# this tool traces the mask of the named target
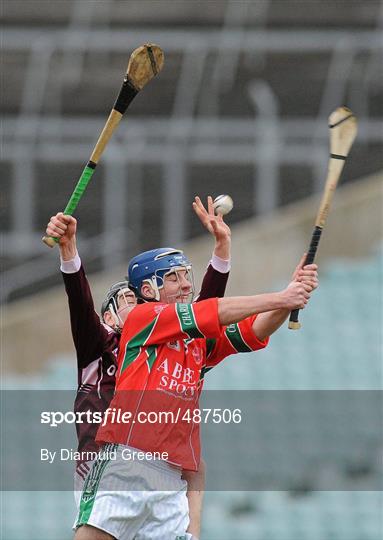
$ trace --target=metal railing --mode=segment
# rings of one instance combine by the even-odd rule
[[[3,32],[3,50],[30,51],[19,117],[4,118],[3,159],[12,162],[12,226],[10,232],[3,236],[3,253],[10,256],[20,253],[30,256],[40,255],[39,259],[28,263],[28,273],[22,268],[13,269],[3,275],[3,300],[18,288],[57,271],[57,265],[48,263],[52,258],[40,243],[40,234],[33,233],[35,166],[36,161],[84,162],[94,142],[94,135],[102,124],[99,119],[89,118],[78,120],[56,115],[61,110],[60,93],[53,109],[57,113],[43,118],[41,114],[54,52],[64,51],[63,67],[77,57],[77,63],[69,74],[72,82],[81,79],[83,52],[91,51],[106,55],[135,48],[139,43],[150,39],[161,44],[165,51],[182,53],[182,63],[171,118],[130,120],[125,131],[116,133],[103,158],[108,185],[112,186],[104,195],[102,236],[82,241],[86,253],[93,251],[86,246],[102,245],[101,251],[104,267],[122,260],[121,240],[125,233],[123,225],[124,202],[130,188],[128,163],[139,170],[144,163],[160,163],[163,168],[164,210],[163,242],[176,244],[185,239],[185,199],[186,169],[189,163],[250,163],[256,172],[255,211],[260,214],[276,207],[277,201],[278,170],[281,164],[310,164],[318,179],[322,180],[328,149],[327,133],[323,120],[333,103],[342,101],[349,83],[355,59],[360,52],[368,52],[371,60],[363,81],[364,87],[368,92],[373,66],[382,48],[380,31],[305,30],[285,31],[226,27],[224,33],[219,30],[182,30],[145,28],[126,31],[91,28],[91,16],[86,25],[86,40],[74,17],[68,29],[48,30],[32,29],[6,28]],[[266,81],[255,79],[247,89],[255,110],[254,118],[247,120],[236,118],[204,117],[207,108],[216,113],[220,84],[231,85],[240,55],[254,55],[260,59],[264,53],[281,51],[298,53],[327,52],[332,54],[318,118],[280,118],[278,99]],[[379,122],[367,117],[362,118],[358,141],[383,141]],[[216,59],[211,80],[211,94],[208,101],[197,102],[197,97],[203,85],[207,59],[213,53]],[[70,140],[73,132],[82,137],[81,145]],[[145,203],[139,199],[136,208],[138,218]],[[137,236],[133,234],[130,248],[134,248]],[[227,21],[233,20],[228,10]],[[224,66],[224,77],[220,78]]]

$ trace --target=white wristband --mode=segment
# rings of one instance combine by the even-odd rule
[[[68,274],[75,273],[79,271],[81,266],[81,260],[79,256],[77,250],[74,258],[70,260],[66,261],[65,261],[60,257],[61,266],[60,267],[61,271]]]
[[[211,260],[210,263],[215,270],[221,273],[227,273],[230,271],[231,267],[231,260],[226,260],[219,257],[214,254],[213,255]]]

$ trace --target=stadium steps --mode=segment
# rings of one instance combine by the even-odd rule
[[[291,115],[313,117],[317,116],[331,57],[327,52],[303,52],[296,53],[268,53],[260,62],[256,54],[240,54],[233,84],[225,84],[218,96],[218,108],[216,112],[221,118],[230,117],[245,118],[254,116],[254,108],[249,93],[249,88],[254,79],[265,80],[275,94],[278,104],[278,113],[283,117]],[[65,116],[92,116],[104,114],[109,110],[118,91],[127,63],[127,52],[106,53],[100,56],[99,52],[86,52],[83,58],[81,80],[71,80],[71,72],[63,68],[73,55],[57,51],[52,55],[42,114],[49,115],[61,113]],[[135,116],[169,116],[172,112],[176,88],[182,64],[181,53],[166,52],[165,67],[154,85],[150,85],[137,97],[129,114]],[[15,114],[19,113],[22,96],[23,80],[28,64],[30,43],[25,42],[25,50],[10,50],[4,45],[2,51],[2,69],[7,82],[3,89],[3,114]],[[217,56],[211,52],[204,67],[203,85],[200,89],[194,113],[208,116],[212,114],[211,106],[204,105],[213,90],[211,77]],[[362,80],[368,60],[366,53],[360,52],[353,69],[355,81]],[[369,109],[372,113],[380,114],[380,97],[378,92],[367,96]],[[361,83],[353,88],[353,99],[357,99],[357,93],[365,91]]]
[[[115,28],[131,25],[150,25],[157,26],[166,24],[181,25],[199,25],[220,26],[223,21],[229,1],[225,0],[207,3],[203,0],[194,0],[192,4],[187,0],[179,0],[175,3],[171,0],[144,0],[129,0],[129,3],[119,0],[111,0],[106,6],[98,5],[97,0],[85,0],[89,11],[91,10],[91,19],[95,25],[105,24],[105,18]],[[339,0],[335,3],[330,0],[290,0],[287,4],[286,0],[271,0],[266,4],[268,25],[272,27],[299,27],[312,25],[316,27],[351,27],[356,24],[368,28],[374,26],[379,15],[380,0]],[[44,0],[3,0],[2,13],[3,25],[39,25],[43,22],[46,26],[51,27],[68,24],[71,19],[75,1],[69,0],[51,3]],[[260,6],[249,6],[243,25],[250,27],[259,24]],[[87,13],[80,15],[80,20],[86,20],[90,16]]]

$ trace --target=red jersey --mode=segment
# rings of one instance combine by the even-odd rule
[[[78,258],[78,269],[72,260],[70,270],[62,273],[69,302],[71,327],[77,354],[78,386],[74,407],[75,412],[84,412],[88,411],[104,413],[108,407],[114,394],[115,388],[117,364],[117,357],[120,335],[101,322],[95,310],[90,287],[83,266]],[[221,273],[210,263],[204,276],[198,301],[213,297],[224,297],[229,272]],[[98,451],[99,447],[95,440],[98,424],[85,422],[76,424],[78,440],[78,452]],[[80,460],[77,464],[77,473],[84,477],[89,470]]]
[[[128,316],[123,329],[118,357],[118,370],[116,384],[116,393],[109,407],[118,411],[130,413],[130,419],[125,423],[108,419],[105,426],[99,428],[96,441],[125,444],[144,451],[167,453],[170,462],[185,469],[198,470],[200,456],[199,424],[192,421],[193,415],[187,414],[199,407],[199,396],[202,389],[204,374],[226,357],[237,352],[247,352],[264,348],[269,340],[259,341],[251,328],[256,316],[250,317],[237,324],[224,327],[219,324],[217,297],[192,304],[172,304],[150,303],[140,305],[133,309]],[[158,421],[148,423],[147,419],[155,413],[172,412],[164,423],[158,415]]]

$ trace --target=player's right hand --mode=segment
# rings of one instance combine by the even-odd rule
[[[318,274],[318,264],[313,264],[305,265],[306,255],[305,252],[294,272],[292,277],[292,281],[298,281],[304,283],[311,286],[311,290],[315,290],[319,285]]]
[[[207,210],[201,201],[200,197],[196,196],[192,205],[194,211],[200,220],[202,224],[215,238],[217,242],[230,241],[231,235],[230,227],[225,223],[221,214],[215,215],[213,204],[213,200],[211,196],[207,196]]]
[[[59,238],[59,244],[62,246],[71,242],[75,239],[76,232],[77,226],[77,221],[74,217],[69,215],[64,215],[61,211],[54,216],[52,216],[47,226],[46,231],[47,235],[52,237]]]
[[[312,288],[309,284],[303,283],[305,282],[292,281],[285,290],[280,293],[282,297],[285,304],[285,308],[290,310],[299,309],[303,309],[306,305],[309,299]]]

